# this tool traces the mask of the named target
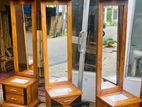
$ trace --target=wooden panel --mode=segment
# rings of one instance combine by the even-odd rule
[[[73,96],[69,97],[56,98],[54,100],[58,102],[63,105],[69,105],[78,97],[80,96]]]
[[[97,96],[97,107],[139,107],[140,103],[142,100],[138,97],[135,96],[124,90],[123,91],[119,91],[121,92],[106,94],[108,95]],[[128,98],[124,100],[114,101],[111,100],[107,97],[115,95],[120,95],[121,94],[127,97]]]
[[[68,33],[67,32],[68,36],[67,39],[68,45],[68,81],[70,81],[71,83],[72,79],[72,2],[70,1],[65,1],[67,0],[63,1],[64,0],[59,1],[61,0],[57,1],[58,0],[52,1],[48,0],[47,2],[42,2],[41,4],[41,8],[42,12],[41,10],[42,29],[43,47],[44,67],[45,80],[45,84],[46,86],[49,82],[49,76],[48,61],[48,50],[47,50],[48,48],[47,41],[48,43],[47,38],[47,29],[48,29],[45,23],[47,23],[46,18],[46,6],[49,5],[67,5],[67,10],[68,10],[67,12],[68,22],[67,26],[68,30],[67,29]]]
[[[67,10],[68,16],[67,15],[68,19],[68,28],[67,26],[68,30],[67,29],[68,33],[68,81],[72,82],[72,2],[68,2],[68,10],[67,8],[68,12]]]
[[[98,99],[97,100],[97,107],[117,107],[115,106],[111,106],[104,102]],[[134,103],[136,104],[131,104],[123,106],[116,106],[119,107],[140,107],[139,103]]]
[[[19,95],[9,94],[11,93],[6,93],[6,101],[12,103],[16,104],[20,104],[24,105],[24,97]]]
[[[31,75],[22,73],[23,72],[19,72],[19,65],[17,64],[19,64],[18,60],[19,62],[18,58],[22,58],[21,56],[23,53],[20,55],[19,56],[18,48],[22,48],[17,45],[22,43],[23,42],[18,43],[19,39],[17,37],[21,34],[22,34],[21,37],[25,37],[22,35],[25,35],[24,22],[23,15],[22,4],[27,4],[25,3],[31,4],[32,14],[31,12],[32,20],[32,44],[33,48],[32,46],[33,52],[33,73],[32,77],[38,78],[37,67],[37,41],[36,24],[36,2],[33,0],[33,2],[28,1],[27,3],[27,1],[23,2],[19,0],[19,3],[17,0],[17,3],[14,1],[10,1],[11,13],[12,13],[11,16],[11,20],[12,32],[13,44],[14,60],[14,65],[16,73],[16,75],[30,77],[31,79]],[[20,27],[16,27],[16,26],[20,20],[21,21],[23,22],[20,25]],[[15,4],[18,4],[20,6],[15,6]],[[28,61],[22,60],[23,62],[27,62]],[[21,49],[25,49],[24,47]]]
[[[24,95],[23,88],[18,88],[9,86],[5,86],[6,92],[13,94]]]
[[[116,87],[108,89],[103,90],[101,89],[102,79],[102,46],[103,42],[102,44],[103,36],[102,37],[103,33],[103,8],[106,4],[102,3],[104,2],[99,2],[98,9],[98,26],[97,30],[98,28],[97,41],[97,45],[96,49],[97,51],[96,56],[97,60],[96,58],[97,63],[96,61],[97,77],[96,75],[97,79],[97,95],[103,95],[116,92],[123,90],[123,83],[124,71],[125,55],[126,39],[127,20],[127,12],[128,8],[127,3],[124,3],[120,5],[117,1],[116,4],[111,4],[113,3],[109,2],[107,4],[109,7],[110,5],[113,6],[115,5],[119,7],[118,29],[119,39],[118,37],[119,41],[118,45],[119,50],[117,56],[117,83],[118,83]]]
[[[83,93],[79,90],[81,89],[79,89],[74,85],[70,82],[61,82],[60,83],[56,83],[48,84],[50,85],[46,86],[46,90],[49,95],[51,98],[51,99],[58,98],[66,97],[73,96],[79,96]]]

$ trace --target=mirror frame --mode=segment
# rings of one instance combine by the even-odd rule
[[[117,0],[113,1],[109,0],[109,1],[104,0],[100,0],[98,4],[98,28],[97,33],[98,31],[96,42],[97,42],[96,49],[96,84],[97,82],[96,90],[97,96],[103,95],[115,92],[122,91],[123,89],[123,84],[124,72],[125,54],[126,42],[126,38],[127,20],[127,16],[128,4],[128,0],[122,1]],[[103,39],[103,7],[106,6],[110,6],[110,5],[114,6],[118,6],[119,11],[118,12],[118,28],[117,32],[118,42],[119,42],[117,47],[118,51],[117,56],[117,71],[116,76],[117,82],[117,86],[112,88],[105,89],[101,89],[102,81],[102,49]]]
[[[37,40],[36,25],[36,2],[33,0],[29,1],[25,0],[21,1],[23,0],[20,1],[20,0],[19,1],[15,0],[16,1],[12,0],[10,2],[10,9],[12,14],[11,15],[11,23],[12,29],[13,45],[14,59],[14,63],[15,75],[28,77],[33,78],[38,78],[37,69]],[[18,54],[18,45],[17,47],[18,43],[17,45],[18,41],[17,43],[18,39],[17,38],[18,34],[17,36],[16,21],[16,13],[15,4],[21,4],[21,5],[25,4],[29,4],[31,5],[32,13],[31,11],[32,23],[32,41],[33,57],[33,74],[31,74],[27,72],[19,72]],[[23,31],[25,31],[25,29],[24,26],[25,26],[23,22]],[[24,32],[24,36],[25,34],[25,32]]]
[[[67,70],[68,74],[67,81],[60,81],[63,82],[72,82],[72,4],[71,0],[70,1],[68,0],[61,0],[63,1],[56,0],[52,1],[48,0],[49,1],[41,2],[41,17],[42,31],[43,45],[43,49],[44,65],[44,69],[45,81],[45,85],[48,85],[50,83],[49,80],[49,69],[48,65],[49,67],[48,62],[48,48],[47,44],[48,46],[47,37],[47,28],[45,22],[46,24],[46,6],[49,5],[67,5],[67,20],[68,18],[67,25],[67,49],[68,47],[67,52],[67,56],[68,54],[67,58],[68,72]],[[53,83],[57,83],[56,82],[53,82]],[[58,83],[59,83],[61,82],[57,82]]]

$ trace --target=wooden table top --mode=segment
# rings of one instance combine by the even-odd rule
[[[75,85],[70,82],[62,82],[58,83],[52,83],[47,86],[46,85],[46,90],[50,97],[53,98],[67,97],[72,96],[79,96],[83,93],[79,90],[81,89],[78,89]]]
[[[129,104],[133,104],[142,102],[142,100],[138,97],[135,96],[124,90],[123,91],[114,93],[101,96],[98,96],[96,97],[100,99],[109,105],[112,106],[124,106]],[[119,95],[122,97],[117,99],[120,99],[118,101],[114,101],[114,98],[117,98],[115,97],[112,96],[119,96]],[[120,100],[122,99],[120,98],[124,98],[126,97],[126,99]],[[113,100],[109,99],[112,97],[113,97]]]
[[[10,86],[20,87],[21,88],[25,88],[32,84],[36,82],[37,80],[33,78],[30,78],[18,76],[13,76],[9,78],[2,82],[2,84]]]

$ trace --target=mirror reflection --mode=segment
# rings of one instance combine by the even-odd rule
[[[104,23],[103,21],[103,36],[102,34],[103,38],[102,51],[102,89],[104,89],[114,87],[117,85],[117,75],[118,57],[117,59],[118,53],[118,6],[104,6],[103,8],[104,12],[103,10],[103,17],[104,15],[103,19]]]
[[[33,62],[33,53],[32,42],[33,44],[32,39],[32,25],[31,10],[32,12],[31,7],[31,5],[29,4],[17,4],[15,5],[16,15],[16,19],[17,39],[18,59],[19,71],[21,72],[29,70],[29,71],[32,70]]]
[[[46,9],[47,31],[48,43],[47,45],[48,49],[48,53],[49,75],[49,80],[50,82],[54,82],[67,81],[67,73],[68,69],[67,60],[68,55],[67,50],[67,5],[47,5]]]

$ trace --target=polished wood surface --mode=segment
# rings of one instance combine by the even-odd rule
[[[47,101],[46,104],[47,102],[47,107],[51,107],[51,101],[52,99],[63,105],[63,107],[71,107],[70,104],[79,97],[82,93],[77,87],[70,82],[61,82],[59,83],[52,83],[45,87],[47,92],[47,96],[46,97]]]
[[[7,97],[6,96],[6,101],[12,103],[17,104],[24,105],[24,97],[20,95],[12,94],[10,93],[6,93]]]
[[[45,88],[51,98],[58,98],[63,97],[74,96],[79,95],[77,96],[81,95],[81,91],[74,85],[70,82],[62,82],[58,83],[52,83],[46,86]]]
[[[82,93],[81,92],[76,86],[72,84],[72,2],[70,1],[65,0],[59,1],[61,0],[56,0],[52,1],[48,0],[45,2],[41,2],[41,14],[42,32],[43,44],[43,48],[44,66],[45,83],[46,93],[46,105],[47,107],[51,107],[51,100],[54,100],[59,103],[64,107],[71,107],[71,105],[70,104],[80,96],[81,96]],[[48,56],[48,49],[47,32],[48,26],[46,26],[46,6],[48,5],[67,5],[67,18],[68,16],[67,26],[68,30],[67,35],[68,33],[67,37],[68,55],[68,80],[63,82],[59,82],[51,83],[49,81],[49,73]]]
[[[97,59],[96,65],[97,73],[97,95],[101,95],[110,93],[115,92],[117,92],[123,90],[124,72],[125,53],[126,41],[126,37],[127,21],[127,11],[128,9],[127,2],[124,2],[124,3],[120,5],[117,2],[113,3],[115,2],[111,3],[113,2],[108,2],[108,4],[103,3],[105,2],[100,2],[98,5],[98,27],[97,44],[97,51],[96,55]],[[102,37],[103,33],[103,7],[106,6],[111,6],[109,5],[114,5],[119,6],[119,13],[120,17],[118,17],[118,38],[119,40],[118,45],[119,45],[118,47],[119,51],[118,49],[117,60],[117,85],[116,87],[103,90],[101,89],[102,79],[102,53],[103,35]]]
[[[14,86],[10,87],[12,86],[5,86],[6,93],[12,93],[18,95],[24,95],[23,89],[22,88],[12,87]]]
[[[97,92],[97,107],[140,107],[141,98],[140,100],[140,98],[133,95],[123,90],[124,73],[125,57],[126,39],[127,20],[128,2],[127,0],[123,1],[113,0],[114,1],[108,0],[100,0],[98,4],[98,27],[97,44],[97,53],[96,58],[97,56],[96,62],[97,60],[96,65],[97,72],[96,76],[97,86],[96,94]],[[103,34],[103,7],[106,6],[111,6],[109,5],[114,6],[118,6],[119,11],[118,21],[118,44],[117,48],[120,50],[118,50],[117,61],[117,82],[116,86],[112,88],[104,89],[101,88],[102,80],[102,54]],[[113,101],[108,98],[108,96],[114,95],[118,95],[116,94],[122,94],[129,98],[117,101]]]
[[[142,100],[140,98],[133,95],[128,92],[123,90],[123,91],[118,92],[114,93],[106,94],[108,95],[97,96],[97,107],[140,107],[140,103]],[[117,101],[112,101],[107,97],[109,96],[116,95],[120,95],[118,94],[122,94],[127,97],[128,97],[128,99]]]
[[[68,12],[67,16],[68,18],[67,27],[68,28],[67,32],[68,30],[67,35],[68,33],[67,38],[68,54],[68,81],[72,82],[70,81],[72,81],[72,2],[70,1],[62,0],[64,1],[60,1],[54,0],[56,1],[51,1],[41,2],[41,13],[42,27],[43,43],[43,51],[44,63],[44,67],[45,71],[48,71],[43,73],[45,73],[45,84],[47,85],[49,82],[49,74],[48,70],[49,72],[48,63],[48,47],[47,43],[48,45],[47,36],[46,37],[47,33],[48,35],[47,30],[48,29],[45,23],[47,23],[46,18],[46,6],[49,5],[67,5],[67,14]]]
[[[37,62],[37,44],[36,25],[36,4],[35,0],[31,1],[23,0],[12,0],[10,1],[11,19],[12,32],[13,42],[14,62],[15,74],[15,76],[9,78],[2,82],[3,91],[3,95],[4,101],[2,105],[2,107],[35,107],[39,104],[38,95],[38,81]],[[22,71],[21,72],[19,68],[18,57],[18,38],[20,34],[20,32],[25,35],[25,25],[24,21],[23,16],[24,15],[22,7],[24,3],[27,3],[31,5],[31,9],[32,27],[32,38],[33,60],[33,64],[28,67],[27,68],[26,70]],[[20,20],[22,23],[18,29],[17,27],[17,26]],[[17,11],[16,8],[16,4],[18,4],[19,9]],[[16,16],[19,14],[20,17]]]
[[[37,83],[37,79],[24,77],[18,76],[14,76],[12,77],[11,77],[5,80],[2,84],[7,85],[9,88],[9,86],[14,87],[25,88],[26,88],[31,85],[35,83],[36,81]],[[28,82],[24,84],[13,82],[12,81],[16,79],[21,79],[29,81]],[[15,88],[15,89],[16,89],[17,88]],[[19,88],[19,90],[20,90],[20,89]]]
[[[29,77],[32,78],[38,78],[37,69],[37,40],[36,25],[36,5],[35,1],[31,2],[26,2],[29,4],[31,4],[31,8],[32,12],[31,14],[32,22],[32,44],[33,48],[32,46],[33,51],[32,49],[33,53],[33,64],[32,66],[33,70],[33,74],[30,74],[30,75],[26,73],[20,72],[19,68],[18,51],[18,34],[21,34],[19,32],[17,35],[17,31],[18,32],[22,31],[25,32],[25,28],[24,21],[20,31],[18,30],[16,26],[18,23],[16,16],[17,15],[16,12],[17,12],[15,7],[15,3],[19,3],[21,5],[25,3],[27,3],[23,1],[25,0],[20,0],[22,1],[12,1],[10,2],[11,14],[12,12],[11,17],[11,21],[12,25],[11,23],[12,28],[13,44],[14,60],[14,66],[16,75]],[[23,15],[22,12],[19,13],[20,9],[18,12],[19,14],[22,14],[21,18]],[[22,19],[22,18],[18,20],[21,20],[22,22]],[[24,32],[24,37],[25,35],[25,34]],[[18,18],[20,18],[19,16]]]
[[[9,105],[13,105],[13,107],[17,107],[23,105],[27,106],[28,104],[28,107],[33,107],[38,104],[39,103],[38,98],[38,86],[37,79],[24,77],[18,76],[14,76],[10,78],[9,78],[2,83],[3,87],[4,102],[3,105],[2,103],[3,107],[9,107],[7,106]],[[12,82],[16,79],[28,80],[27,81],[26,83],[19,83],[19,81],[17,82]],[[34,106],[30,106],[33,105],[34,105]],[[10,107],[12,106],[9,106]]]

